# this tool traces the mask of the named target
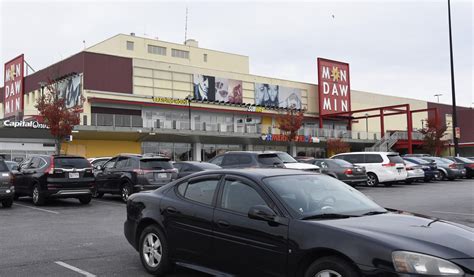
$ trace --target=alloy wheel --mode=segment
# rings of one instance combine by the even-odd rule
[[[37,203],[39,199],[39,191],[37,186],[35,186],[33,190],[33,194],[32,195],[34,204],[35,203]]]
[[[142,254],[148,266],[154,268],[158,267],[161,261],[162,257],[162,249],[161,242],[157,235],[153,233],[149,233],[145,238],[143,242],[143,247]]]
[[[331,270],[323,270],[319,272],[313,277],[342,277],[342,275],[335,271]]]
[[[128,187],[128,185],[124,185],[122,188],[121,192],[122,200],[125,202],[127,202],[128,198],[130,195],[130,191]]]
[[[375,180],[376,177],[372,175],[368,175],[367,184],[369,186],[375,186],[376,182],[376,178]]]

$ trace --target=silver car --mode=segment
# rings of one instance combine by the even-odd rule
[[[410,184],[415,181],[419,181],[424,180],[425,174],[423,169],[421,165],[416,164],[406,160],[404,160],[405,166],[407,173],[407,177],[405,181],[405,183]]]

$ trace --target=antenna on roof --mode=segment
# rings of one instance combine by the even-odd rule
[[[187,31],[188,15],[188,8],[186,5],[186,9],[185,22],[185,37],[184,41],[186,42],[187,38]]]

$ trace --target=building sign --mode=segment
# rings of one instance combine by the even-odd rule
[[[326,115],[343,112],[347,112],[351,111],[350,90],[350,81],[349,64],[341,62],[319,58],[317,59],[318,67],[318,81],[319,105],[320,115]]]
[[[83,106],[83,100],[81,91],[82,83],[82,75],[78,74],[80,75],[75,75],[69,78],[62,80],[57,83],[57,88],[59,97],[65,99],[66,108],[81,107]]]
[[[40,123],[37,121],[16,121],[6,120],[3,122],[3,126],[7,127],[16,128],[24,128],[43,129],[49,129],[49,128],[46,124]]]
[[[279,134],[263,134],[261,137],[262,140],[267,141],[278,141],[280,142],[289,140],[287,135]],[[307,136],[301,135],[297,135],[299,136],[296,136],[294,141],[297,142],[317,143],[321,142],[319,141],[321,140],[317,137]]]
[[[4,69],[4,116],[5,118],[14,116],[23,111],[23,105],[24,83],[24,56],[23,54],[6,63]]]
[[[166,104],[183,105],[188,105],[189,101],[186,99],[178,99],[162,97],[153,97],[153,102],[158,103]]]
[[[265,110],[263,107],[249,106],[247,107],[247,111],[251,112],[255,112],[260,113],[264,112]]]

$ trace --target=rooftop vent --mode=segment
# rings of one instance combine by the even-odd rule
[[[132,36],[135,36],[135,33],[133,32],[129,34]]]
[[[194,47],[198,48],[198,41],[197,41],[193,39],[187,39],[184,44],[187,46]]]

